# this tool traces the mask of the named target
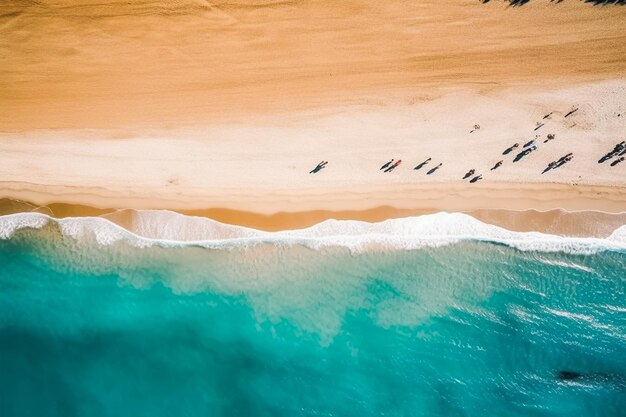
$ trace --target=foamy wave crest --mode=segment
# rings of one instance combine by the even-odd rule
[[[122,217],[114,214],[108,217],[90,217],[55,219],[41,213],[20,213],[0,217],[0,239],[9,239],[18,230],[28,228],[40,229],[50,223],[56,224],[63,234],[77,240],[92,239],[102,246],[125,240],[136,247],[163,246],[185,246],[189,245],[220,249],[231,249],[266,243],[292,245],[303,245],[312,249],[321,249],[325,247],[345,247],[354,252],[362,252],[370,250],[406,250],[447,245],[466,240],[486,241],[503,244],[525,251],[560,252],[585,254],[605,250],[626,250],[626,225],[618,228],[608,238],[594,238],[566,237],[536,232],[516,232],[482,222],[469,215],[458,213],[440,213],[388,220],[378,223],[344,220],[328,220],[304,229],[270,232],[226,224],[207,218],[185,216],[177,213],[166,211],[142,211],[126,210]]]

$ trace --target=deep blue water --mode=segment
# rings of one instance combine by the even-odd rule
[[[507,416],[626,416],[626,254],[609,250],[592,255],[526,252],[488,242],[465,242],[439,248],[354,254],[340,248],[317,251],[298,246],[270,245],[227,251],[195,247],[138,249],[122,242],[106,247],[72,241],[44,231],[26,231],[0,243],[0,416]],[[559,379],[561,371],[575,372],[573,379]]]

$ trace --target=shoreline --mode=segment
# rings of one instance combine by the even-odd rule
[[[55,203],[45,206],[36,206],[30,203],[0,198],[0,216],[13,214],[34,212],[49,215],[53,218],[103,217],[130,231],[136,232],[139,223],[153,223],[154,229],[158,231],[158,222],[164,220],[171,221],[170,214],[178,214],[190,221],[197,218],[214,220],[222,224],[245,227],[262,231],[273,232],[302,229],[313,226],[327,220],[352,220],[376,223],[391,219],[395,219],[440,213],[442,210],[414,209],[404,209],[388,206],[383,206],[365,210],[314,210],[295,212],[280,212],[269,215],[255,212],[216,208],[200,210],[159,210],[105,209],[73,204]],[[626,212],[612,213],[588,210],[580,211],[570,211],[559,209],[541,211],[532,209],[520,210],[494,209],[478,209],[458,212],[471,216],[484,223],[494,225],[515,232],[537,232],[567,237],[584,237],[605,238],[620,227],[626,225]]]
[[[261,120],[253,118],[239,125],[207,125],[168,129],[35,131],[0,135],[0,198],[28,201],[37,206],[50,205],[53,215],[101,215],[118,208],[144,210],[163,209],[266,230],[281,230],[305,227],[330,218],[373,221],[439,212],[464,212],[514,230],[553,230],[557,233],[591,236],[608,232],[603,225],[626,224],[620,213],[626,213],[626,185],[623,172],[625,165],[598,164],[598,160],[622,140],[626,122],[626,80],[613,80],[533,92],[509,90],[492,94],[480,94],[476,91],[457,91],[436,99],[397,106],[356,106],[281,117],[277,115]],[[572,152],[575,158],[559,169],[543,174],[546,165]],[[517,163],[513,159],[528,141],[535,142],[536,150]],[[390,174],[380,171],[380,166],[391,158],[405,162]],[[474,184],[461,178],[471,169],[483,178]],[[320,173],[308,173],[320,160],[331,161]],[[429,157],[433,160],[425,169],[415,171],[414,166]],[[534,215],[530,211],[562,210],[562,214]],[[519,144],[515,152],[502,154],[513,143]],[[499,159],[503,163],[496,171],[490,169]],[[441,165],[433,175],[424,172]],[[30,210],[28,203],[16,211]]]

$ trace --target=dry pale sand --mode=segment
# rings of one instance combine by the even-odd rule
[[[495,1],[484,5],[475,0],[402,2],[347,1],[341,2],[244,1],[211,3],[200,1],[73,2],[64,0],[5,2],[0,7],[0,197],[29,201],[37,205],[60,203],[106,208],[163,208],[214,216],[219,219],[268,229],[303,226],[324,218],[348,216],[369,220],[436,211],[467,211],[495,219],[509,216],[483,210],[588,210],[611,213],[626,212],[626,163],[613,167],[595,161],[626,136],[626,6],[597,7],[579,2],[549,3],[535,0],[517,9]],[[530,141],[537,133],[539,149],[517,164],[500,154],[508,145]],[[575,159],[556,171],[541,175],[547,163],[573,151]],[[428,156],[443,167],[431,176],[411,168]],[[530,224],[549,230],[558,220],[532,222],[526,212],[506,224]],[[459,179],[472,167],[484,175],[484,181],[471,185]],[[377,168],[389,158],[404,160],[394,173],[382,174]],[[329,160],[327,168],[315,175],[307,174],[320,160]],[[488,168],[503,158],[503,166],[492,173]],[[555,133],[556,139],[544,145],[546,134]],[[469,134],[475,122],[482,128]],[[538,121],[546,124],[535,132]]]
[[[146,129],[130,137],[116,137],[116,130],[76,130],[5,133],[0,141],[0,183],[4,196],[43,204],[63,202],[101,207],[132,208],[163,208],[179,210],[218,208],[266,213],[320,210],[366,210],[384,205],[413,210],[539,209],[596,210],[608,212],[626,212],[625,165],[597,164],[597,160],[621,139],[626,126],[625,111],[626,81],[609,81],[561,89],[529,93],[509,90],[480,95],[469,91],[456,91],[433,101],[393,107],[348,107],[327,113],[312,111],[291,114],[287,117],[257,117],[238,124],[152,131]],[[504,157],[502,151],[511,144],[530,141],[538,134],[538,149],[519,162],[512,162],[517,150]],[[572,151],[575,159],[557,170],[541,174],[548,163]],[[392,173],[383,173],[378,169],[390,157],[405,161]],[[472,167],[485,178],[473,185],[460,179]],[[329,160],[327,167],[316,175],[308,172],[321,160]],[[419,172],[412,168],[429,156],[433,161]],[[443,166],[434,174],[426,175],[427,169],[441,162]],[[542,143],[548,132],[557,135],[553,141]],[[481,130],[469,133],[474,122],[480,122]],[[498,170],[489,170],[499,160],[505,161]],[[569,117],[564,117],[571,107],[580,109]],[[536,121],[546,124],[535,132]],[[541,118],[552,111],[550,118]]]

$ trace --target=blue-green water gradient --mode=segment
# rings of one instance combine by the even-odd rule
[[[383,251],[355,254],[338,247],[318,251],[291,245],[267,244],[227,251],[195,247],[139,249],[121,242],[108,246],[73,241],[48,230],[18,232],[12,239],[0,241],[0,416],[525,416],[626,416],[626,253],[613,251],[584,255],[519,251],[501,244],[468,241],[438,248],[403,251]],[[576,373],[572,379],[558,378],[562,370]]]

